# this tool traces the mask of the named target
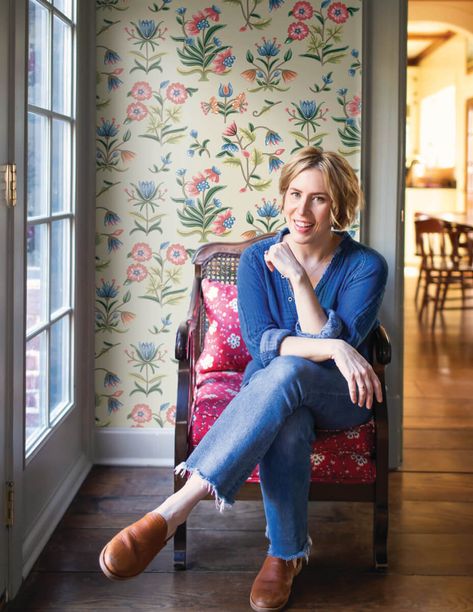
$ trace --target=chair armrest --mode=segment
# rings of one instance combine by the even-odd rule
[[[175,356],[178,361],[178,383],[176,407],[175,442],[175,465],[185,461],[189,453],[188,438],[189,427],[191,420],[191,413],[194,396],[194,374],[197,351],[199,342],[201,295],[200,287],[201,279],[197,277],[194,280],[187,318],[179,325],[176,335]],[[176,480],[177,489],[182,485],[181,481]]]
[[[391,345],[389,338],[385,329],[381,324],[373,332],[373,341],[374,355],[375,359],[379,364],[384,365],[388,365],[391,361],[392,352]]]

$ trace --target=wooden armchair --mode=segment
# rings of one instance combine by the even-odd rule
[[[372,419],[369,423],[348,431],[318,431],[312,454],[312,480],[309,499],[324,501],[348,501],[371,502],[373,506],[373,550],[375,567],[379,569],[387,567],[388,499],[388,418],[385,386],[384,367],[391,360],[391,345],[384,329],[380,325],[370,336],[372,351],[372,364],[381,382],[383,390],[383,402],[374,406]],[[179,363],[175,442],[175,466],[185,461],[208,427],[214,422],[224,406],[231,400],[231,396],[221,397],[213,402],[206,399],[204,428],[199,421],[202,417],[203,383],[196,384],[196,364],[203,347],[208,325],[201,282],[205,279],[235,285],[239,258],[244,249],[254,242],[268,236],[263,236],[249,241],[237,243],[212,243],[199,247],[194,256],[195,274],[187,319],[179,326],[176,339],[175,355]],[[184,569],[186,565],[186,524],[178,528],[174,538],[174,560],[176,568]],[[238,499],[248,500],[261,499],[258,474],[257,468],[240,490]],[[239,389],[242,373],[232,372],[217,372],[212,381],[216,385],[224,376],[232,377],[232,381],[220,387],[227,388],[233,384],[233,394]],[[183,478],[175,476],[175,491],[183,487]],[[215,397],[215,393],[206,393],[205,398]]]

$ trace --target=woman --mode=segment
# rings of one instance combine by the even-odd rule
[[[367,335],[377,324],[376,318],[385,288],[387,269],[385,261],[378,253],[354,241],[344,229],[353,223],[362,198],[356,175],[346,161],[338,154],[308,147],[299,151],[281,170],[280,188],[287,227],[276,236],[258,242],[246,250],[241,257],[238,271],[238,301],[242,335],[253,359],[246,368],[241,390],[188,459],[176,470],[191,474],[184,487],[147,515],[115,536],[102,552],[100,561],[103,572],[111,579],[126,579],[140,573],[185,520],[195,505],[211,490],[221,508],[232,504],[239,488],[258,463],[270,545],[266,559],[252,587],[249,604],[256,611],[281,610],[287,602],[294,578],[309,555],[311,542],[307,529],[307,504],[310,481],[310,456],[316,428],[345,429],[368,422],[374,400],[382,401],[381,385],[367,359]]]

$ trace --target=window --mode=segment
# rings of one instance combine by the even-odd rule
[[[27,225],[26,334],[25,455],[29,455],[54,426],[61,416],[73,406],[74,400],[71,379],[72,374],[74,298],[73,289],[74,269],[75,173],[74,153],[75,127],[75,28],[76,0],[29,0],[28,56],[27,171]]]

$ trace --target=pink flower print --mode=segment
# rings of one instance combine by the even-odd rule
[[[223,132],[223,135],[228,136],[235,136],[237,133],[238,129],[236,124],[234,120]]]
[[[232,66],[236,58],[233,54],[232,49],[228,49],[218,54],[214,61],[214,69],[217,74],[222,74],[228,71]]]
[[[152,89],[149,83],[145,82],[138,82],[134,84],[131,90],[131,96],[137,100],[141,100],[139,101],[150,99],[152,95]]]
[[[208,7],[204,9],[204,14],[215,22],[218,22],[220,17],[220,10],[214,5],[211,6],[213,7]]]
[[[152,258],[152,249],[148,244],[144,243],[136,243],[133,247],[131,251],[131,255],[134,260],[140,262],[146,261]]]
[[[207,296],[208,300],[212,301],[218,297],[218,288],[215,286],[213,286],[208,289]]]
[[[188,21],[185,25],[185,30],[188,35],[192,36],[196,36],[203,30],[207,29],[210,25],[206,15],[201,10],[199,12],[192,16],[191,20]]]
[[[176,407],[177,406],[173,405],[168,408],[168,409],[166,413],[166,419],[171,425],[175,425],[176,411]]]
[[[237,298],[235,298],[228,303],[228,307],[234,312],[238,312],[238,302]]]
[[[142,423],[149,422],[152,417],[152,412],[150,407],[146,404],[138,404],[134,406],[128,418],[132,418],[135,423]]]
[[[288,35],[290,39],[295,40],[302,40],[308,36],[309,30],[308,26],[302,22],[291,23],[288,29]]]
[[[182,244],[171,244],[168,248],[166,252],[166,257],[168,261],[176,265],[183,265],[186,261],[188,259],[188,255],[186,250]]]
[[[346,5],[341,2],[334,2],[328,7],[327,11],[327,15],[329,19],[338,24],[345,23],[349,17],[349,13],[347,9]]]
[[[172,102],[176,104],[182,104],[186,101],[188,97],[188,93],[185,87],[182,83],[172,83],[167,87],[166,92],[166,97]]]
[[[292,15],[297,19],[302,20],[306,20],[312,18],[313,14],[313,8],[309,2],[305,1],[298,1],[294,6],[292,11]]]
[[[192,180],[186,183],[186,190],[189,195],[198,196],[202,192],[209,188],[210,185],[206,177],[201,173],[193,177]]]
[[[240,337],[233,333],[227,338],[226,343],[233,349],[239,348],[240,344]]]
[[[347,112],[350,117],[355,117],[361,114],[361,100],[360,96],[354,96],[352,100],[347,103],[346,108]]]
[[[211,180],[213,182],[218,183],[220,179],[219,177],[220,177],[221,172],[214,166],[211,167],[213,168],[208,168],[204,170],[205,176]]]
[[[133,281],[140,282],[145,279],[148,275],[147,267],[140,263],[135,264],[131,264],[127,269],[127,277],[129,281]]]
[[[214,357],[209,354],[207,354],[201,362],[202,369],[205,370],[211,368],[214,362]]]
[[[216,220],[213,224],[213,230],[215,234],[220,235],[224,234],[231,229],[235,221],[235,217],[232,216],[232,212],[229,210],[218,216]]]
[[[146,107],[143,103],[139,102],[135,102],[128,105],[127,110],[127,116],[129,120],[133,120],[140,121],[144,119],[148,115],[148,111]]]

